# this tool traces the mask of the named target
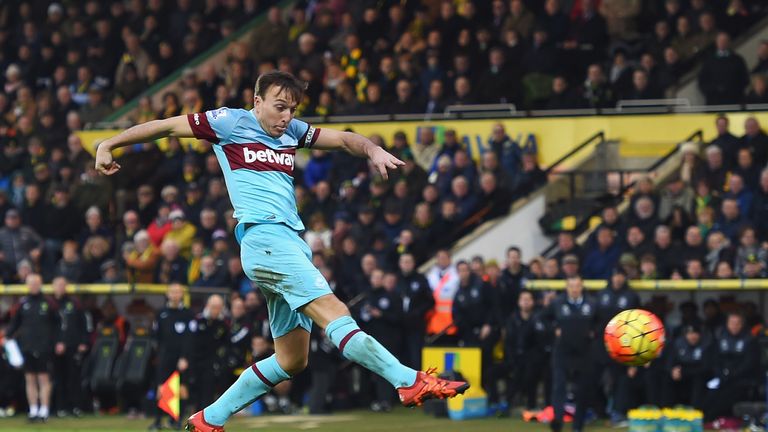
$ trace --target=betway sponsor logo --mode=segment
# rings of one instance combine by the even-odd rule
[[[261,162],[275,163],[292,167],[294,162],[294,155],[290,154],[282,153],[277,152],[271,149],[263,150],[251,150],[244,146],[243,151],[244,158],[246,163]]]
[[[292,175],[295,159],[295,149],[290,149],[278,150],[270,148],[260,143],[248,143],[246,144],[227,144],[222,147],[232,170],[243,169],[247,169],[257,171],[277,171]]]

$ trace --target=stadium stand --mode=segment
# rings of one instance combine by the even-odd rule
[[[85,294],[72,306],[89,318],[83,345],[93,367],[62,373],[61,357],[74,356],[80,344],[55,359],[54,388],[73,373],[89,378],[78,401],[54,392],[54,410],[64,415],[93,410],[134,416],[156,410],[144,404],[154,371],[129,379],[115,369],[115,385],[97,385],[97,346],[117,333],[116,346],[128,353],[145,335],[162,304],[151,300],[176,283],[190,287],[192,308],[200,312],[209,293],[224,294],[228,314],[199,317],[226,326],[233,343],[222,343],[226,354],[211,360],[221,369],[218,385],[204,380],[205,371],[195,364],[187,384],[212,396],[234,380],[236,371],[272,353],[264,299],[243,274],[232,232],[235,224],[218,163],[205,142],[194,147],[173,138],[161,146],[149,142],[125,153],[122,162],[132,170],[110,179],[98,176],[81,133],[86,123],[100,122],[135,98],[132,121],[140,122],[229,105],[251,108],[254,76],[274,68],[295,73],[310,84],[297,116],[439,114],[451,105],[512,103],[522,111],[614,107],[619,100],[664,99],[682,75],[699,67],[698,82],[709,103],[765,103],[768,42],[753,56],[759,62],[751,71],[729,45],[767,14],[761,1],[539,1],[308,2],[281,9],[265,1],[90,2],[21,1],[0,3],[0,146],[0,276],[4,294],[21,294],[29,273],[40,273],[47,285],[59,276],[85,293],[111,293],[115,298]],[[697,288],[720,287],[709,279],[723,279],[737,287],[759,288],[768,267],[768,139],[756,116],[745,121],[743,135],[723,116],[713,117],[718,135],[704,147],[683,145],[681,168],[658,188],[642,179],[627,194],[631,204],[623,215],[612,205],[602,211],[602,222],[581,245],[564,231],[552,256],[529,258],[510,248],[505,264],[477,257],[460,277],[447,250],[479,224],[508,215],[511,203],[526,197],[550,180],[551,171],[539,166],[540,147],[515,137],[501,122],[481,131],[483,154],[476,154],[455,130],[423,127],[415,139],[402,132],[371,137],[407,163],[389,183],[373,175],[365,162],[342,154],[311,153],[296,174],[296,197],[314,262],[338,294],[366,324],[395,335],[390,342],[417,367],[426,331],[432,342],[484,346],[486,391],[499,412],[523,405],[532,409],[551,402],[546,367],[553,337],[545,330],[531,341],[516,340],[506,329],[515,328],[521,290],[531,285],[537,310],[547,308],[564,276],[580,274],[595,288],[625,277],[633,289],[675,288],[674,280],[695,280]],[[447,282],[459,289],[483,288],[500,307],[472,331],[493,328],[480,342],[429,327],[425,319],[434,302],[424,298],[402,324],[363,316],[378,305],[370,297],[395,285],[409,303],[417,301],[408,289],[437,288]],[[393,400],[351,393],[357,387],[334,388],[328,377],[344,363],[320,333],[313,333],[312,370],[288,387],[277,389],[264,400],[268,411],[294,412],[311,393],[311,413],[362,405],[385,411]],[[693,303],[679,302],[680,315],[658,297],[644,297],[645,306],[667,321],[671,345],[698,331],[711,357],[729,334],[724,312],[740,311],[755,344],[764,337],[762,312],[755,303],[725,296],[704,305],[702,317]],[[642,395],[626,405],[690,403],[704,409],[708,420],[725,414],[722,391],[695,402],[681,393],[669,401],[648,389],[653,379],[673,387],[672,360],[664,359],[629,383]],[[182,68],[186,62],[263,13],[266,21],[252,33],[249,45],[236,45],[223,67],[206,64],[195,70]],[[10,367],[4,354],[0,359],[0,415],[26,409],[21,374]],[[607,399],[627,396],[627,387],[595,388],[595,412],[621,425],[626,410],[606,411]],[[159,105],[144,90],[179,72],[181,92],[167,92]],[[0,329],[16,316],[17,296],[0,296]],[[757,382],[765,370],[734,354],[733,358],[750,366],[743,376]],[[488,349],[501,340],[505,345],[507,363],[494,360]],[[434,257],[437,263],[424,277],[413,269]],[[529,355],[539,361],[535,372],[516,362]],[[739,387],[750,400],[765,389]],[[363,378],[344,369],[342,381]],[[508,395],[499,392],[498,381],[507,381]],[[610,368],[612,379],[626,370]],[[477,303],[464,312],[477,315]],[[196,408],[207,401],[189,400]]]

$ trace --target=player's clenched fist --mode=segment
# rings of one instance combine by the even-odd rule
[[[99,145],[97,149],[95,165],[95,169],[99,172],[104,175],[111,175],[117,172],[121,167],[118,163],[113,160],[112,154],[108,147],[104,145]]]

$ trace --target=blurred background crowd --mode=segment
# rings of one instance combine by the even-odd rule
[[[170,285],[168,306],[188,330],[177,332],[157,307],[139,296],[122,305],[104,298],[57,295],[38,304],[50,305],[50,322],[22,321],[19,307],[0,301],[0,326],[9,326],[17,337],[37,325],[49,326],[34,348],[53,364],[53,412],[123,411],[133,416],[152,411],[155,383],[180,358],[187,360],[185,382],[201,399],[189,398],[189,406],[203,406],[235,378],[234,372],[271,353],[264,301],[242,270],[232,232],[235,222],[218,162],[210,151],[191,151],[174,138],[162,149],[151,142],[122,157],[123,172],[111,179],[98,176],[77,132],[102,120],[134,98],[140,98],[133,120],[140,122],[224,106],[251,107],[256,74],[275,68],[295,73],[310,84],[297,115],[441,113],[452,104],[511,103],[526,109],[610,108],[623,99],[660,99],[696,64],[702,64],[697,81],[709,104],[767,102],[768,43],[761,43],[753,71],[730,47],[730,41],[766,15],[766,6],[760,1],[617,1],[312,1],[282,11],[266,0],[55,2],[40,0],[1,2],[0,15],[0,271],[2,283],[51,283],[156,283]],[[756,395],[758,330],[764,322],[755,304],[726,297],[708,302],[700,315],[694,303],[670,304],[647,298],[645,306],[668,321],[670,354],[647,369],[618,368],[600,356],[600,328],[616,311],[641,304],[624,282],[635,279],[762,278],[768,269],[768,139],[756,117],[739,126],[717,117],[718,137],[706,146],[684,145],[681,169],[659,190],[646,178],[633,189],[630,210],[622,216],[615,206],[603,210],[601,227],[581,246],[569,231],[558,234],[558,250],[552,257],[524,257],[512,247],[504,263],[479,258],[455,264],[445,248],[483,222],[507,214],[511,204],[548,181],[535,145],[517,142],[501,123],[483,132],[487,151],[473,155],[456,131],[421,127],[414,143],[403,132],[370,138],[407,162],[388,182],[374,176],[365,161],[342,154],[310,153],[307,165],[295,171],[297,203],[315,263],[366,329],[414,367],[420,367],[420,348],[428,342],[483,347],[485,389],[494,406],[534,408],[550,402],[553,374],[548,360],[560,342],[555,330],[565,324],[551,314],[555,294],[523,291],[526,280],[580,276],[611,281],[609,289],[589,298],[596,306],[583,344],[572,355],[597,359],[587,398],[597,414],[621,423],[628,408],[643,403],[687,403],[706,408],[708,417],[723,414],[734,396]],[[370,378],[342,360],[319,331],[313,336],[311,368],[265,400],[267,409],[289,411],[306,404],[312,413],[363,405],[387,411],[394,395],[378,381],[375,394],[360,394],[359,385]],[[128,352],[142,339],[173,348],[159,350],[143,376],[127,379],[118,368],[112,385],[95,386],[98,342],[117,337],[117,352]],[[178,69],[188,60],[232,34],[261,12],[267,17],[248,44],[230,44],[223,68]],[[25,408],[23,377],[1,361],[0,408]],[[165,93],[158,105],[142,92],[178,71],[182,91]],[[219,296],[195,295],[190,310],[181,307],[177,283],[198,289],[221,288]],[[709,377],[725,377],[737,367],[728,384],[701,400],[691,399]],[[437,262],[425,276],[418,273],[417,266],[435,257]],[[67,381],[83,391],[72,398],[62,390]],[[436,301],[448,306],[448,317],[434,313]],[[202,343],[219,347],[202,355],[194,348]],[[452,284],[447,298],[435,298],[445,284]]]

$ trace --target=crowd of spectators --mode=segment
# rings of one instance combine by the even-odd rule
[[[32,131],[45,135],[43,143],[48,150],[55,146],[63,148],[67,133],[88,123],[102,121],[112,112],[160,81],[187,61],[228,36],[268,7],[273,2],[252,0],[202,1],[193,0],[111,1],[55,2],[55,1],[4,1],[0,6],[0,85],[0,136],[6,141],[16,136],[27,136]]]
[[[46,282],[59,275],[75,283],[120,282],[159,283],[177,282],[197,286],[227,286],[244,293],[252,288],[243,274],[232,233],[235,223],[219,163],[212,152],[183,151],[177,139],[171,139],[163,152],[154,144],[144,144],[139,152],[129,152],[121,158],[127,168],[110,179],[96,174],[92,157],[84,150],[76,133],[67,138],[69,154],[57,149],[46,151],[34,134],[27,150],[0,158],[10,169],[0,196],[3,217],[0,227],[0,276],[5,283],[23,282],[29,272],[40,272]],[[446,130],[438,143],[433,127],[419,127],[419,143],[409,143],[405,134],[397,131],[389,144],[379,135],[371,138],[390,149],[406,163],[388,182],[374,175],[365,161],[342,153],[312,152],[304,169],[295,167],[295,190],[299,213],[308,230],[303,235],[315,254],[315,265],[333,270],[344,290],[355,291],[361,255],[371,254],[382,268],[394,268],[401,253],[413,253],[419,263],[483,222],[507,213],[513,200],[526,195],[546,181],[546,175],[538,165],[534,147],[519,145],[506,134],[503,124],[495,124],[480,161],[472,160],[455,130]]]
[[[520,295],[523,279],[582,276],[609,279],[619,272],[627,278],[765,277],[768,258],[768,172],[768,139],[755,118],[747,119],[743,138],[730,135],[727,117],[717,118],[719,137],[703,150],[688,144],[680,171],[659,194],[648,179],[640,182],[626,218],[611,207],[603,212],[603,223],[586,245],[577,246],[572,233],[560,233],[558,255],[521,264],[519,251],[511,250],[505,267],[478,259],[454,267],[444,252],[426,282],[413,268],[479,223],[508,213],[510,203],[547,181],[533,148],[524,148],[508,136],[502,124],[494,125],[480,161],[473,161],[455,131],[447,130],[439,140],[431,127],[421,127],[415,143],[403,133],[371,137],[407,163],[388,183],[374,176],[364,161],[342,154],[312,153],[307,166],[295,172],[297,201],[314,261],[341,299],[354,302],[353,312],[366,329],[416,367],[434,282],[449,273],[457,294],[454,310],[457,333],[445,335],[447,342],[483,346],[485,358],[521,309],[546,308],[553,295]],[[174,9],[162,1],[70,4],[3,3],[0,7],[0,64],[3,70],[0,117],[0,277],[4,283],[23,282],[38,272],[46,282],[60,276],[73,283],[147,282],[228,288],[229,330],[236,321],[252,330],[251,347],[238,346],[240,359],[230,364],[227,374],[270,350],[262,300],[242,271],[232,233],[235,224],[218,162],[211,152],[190,152],[172,138],[164,151],[149,143],[123,157],[124,171],[110,179],[98,176],[76,133],[85,122],[96,121],[180,65],[178,60],[229,34],[266,4],[252,1],[198,2],[180,0]],[[225,105],[251,107],[255,74],[275,68],[293,72],[311,83],[300,114],[438,112],[449,103],[508,102],[543,108],[607,107],[619,98],[656,97],[686,68],[675,63],[692,61],[714,42],[718,48],[703,68],[712,77],[739,62],[707,63],[736,56],[727,51],[728,36],[747,27],[760,16],[759,3],[733,1],[734,6],[720,9],[703,1],[627,2],[616,1],[530,2],[463,2],[459,13],[451,2],[436,2],[433,9],[395,2],[380,10],[364,2],[312,3],[291,9],[289,22],[273,7],[250,45],[232,44],[224,71],[208,66],[182,74],[183,96],[168,93],[159,109],[143,97],[136,120],[143,121]],[[288,409],[312,381],[317,412],[327,408],[316,383],[333,384],[329,377],[341,361],[321,334],[313,334],[317,367],[291,390],[276,390],[276,409]],[[123,333],[142,326],[129,315],[154,315],[140,300],[120,320],[113,304],[97,305],[84,298],[83,307],[98,327],[128,321]],[[484,383],[495,404],[504,400],[493,380],[528,376],[528,370],[510,360],[521,354],[512,340],[507,340],[509,362]],[[547,356],[548,332],[523,350],[535,349],[539,359]],[[422,308],[383,309],[419,294]],[[527,381],[507,388],[531,388],[547,377],[544,368]],[[392,397],[379,387],[372,407],[386,409]],[[766,72],[768,44],[762,44],[755,72]],[[756,75],[752,81],[756,97],[765,96],[765,80]],[[459,299],[461,289],[481,290],[483,301],[472,303],[473,294]],[[116,401],[96,395],[100,406],[110,409]],[[727,90],[738,97],[747,81]],[[753,309],[745,324],[760,322]],[[638,36],[653,28],[654,36],[647,40]],[[340,378],[336,394],[348,391]],[[0,393],[0,408],[11,399]],[[0,313],[4,325],[10,314]]]
[[[760,101],[764,94],[764,81],[760,67],[756,68],[749,98],[744,98],[750,79],[743,59],[730,49],[731,37],[750,27],[766,13],[761,2],[708,2],[703,0],[643,2],[606,0],[494,1],[356,2],[300,2],[285,16],[277,7],[269,10],[267,22],[253,34],[250,43],[232,43],[225,66],[220,70],[209,67],[183,84],[183,99],[196,101],[208,109],[228,103],[249,106],[252,96],[250,77],[261,71],[275,69],[292,72],[309,83],[309,90],[298,110],[299,115],[332,115],[440,113],[449,105],[488,103],[514,103],[518,108],[535,109],[610,108],[622,99],[659,99],[694,65],[704,61],[699,83],[710,104]],[[181,108],[178,95],[169,92],[162,105],[154,108],[148,99],[143,100],[137,120],[145,120],[145,115],[171,115]]]
[[[602,222],[584,246],[577,246],[571,233],[561,232],[558,239],[559,253],[553,259],[573,261],[577,266],[571,270],[591,279],[607,279],[618,264],[630,278],[653,279],[764,278],[768,269],[768,231],[765,220],[768,215],[768,173],[766,169],[768,138],[755,117],[745,119],[743,136],[731,134],[728,117],[720,116],[716,118],[717,137],[701,149],[695,142],[682,145],[682,162],[679,170],[657,192],[650,177],[640,179],[631,199],[627,214],[621,217],[615,207],[604,208]],[[544,261],[536,266],[542,270],[553,267]]]

